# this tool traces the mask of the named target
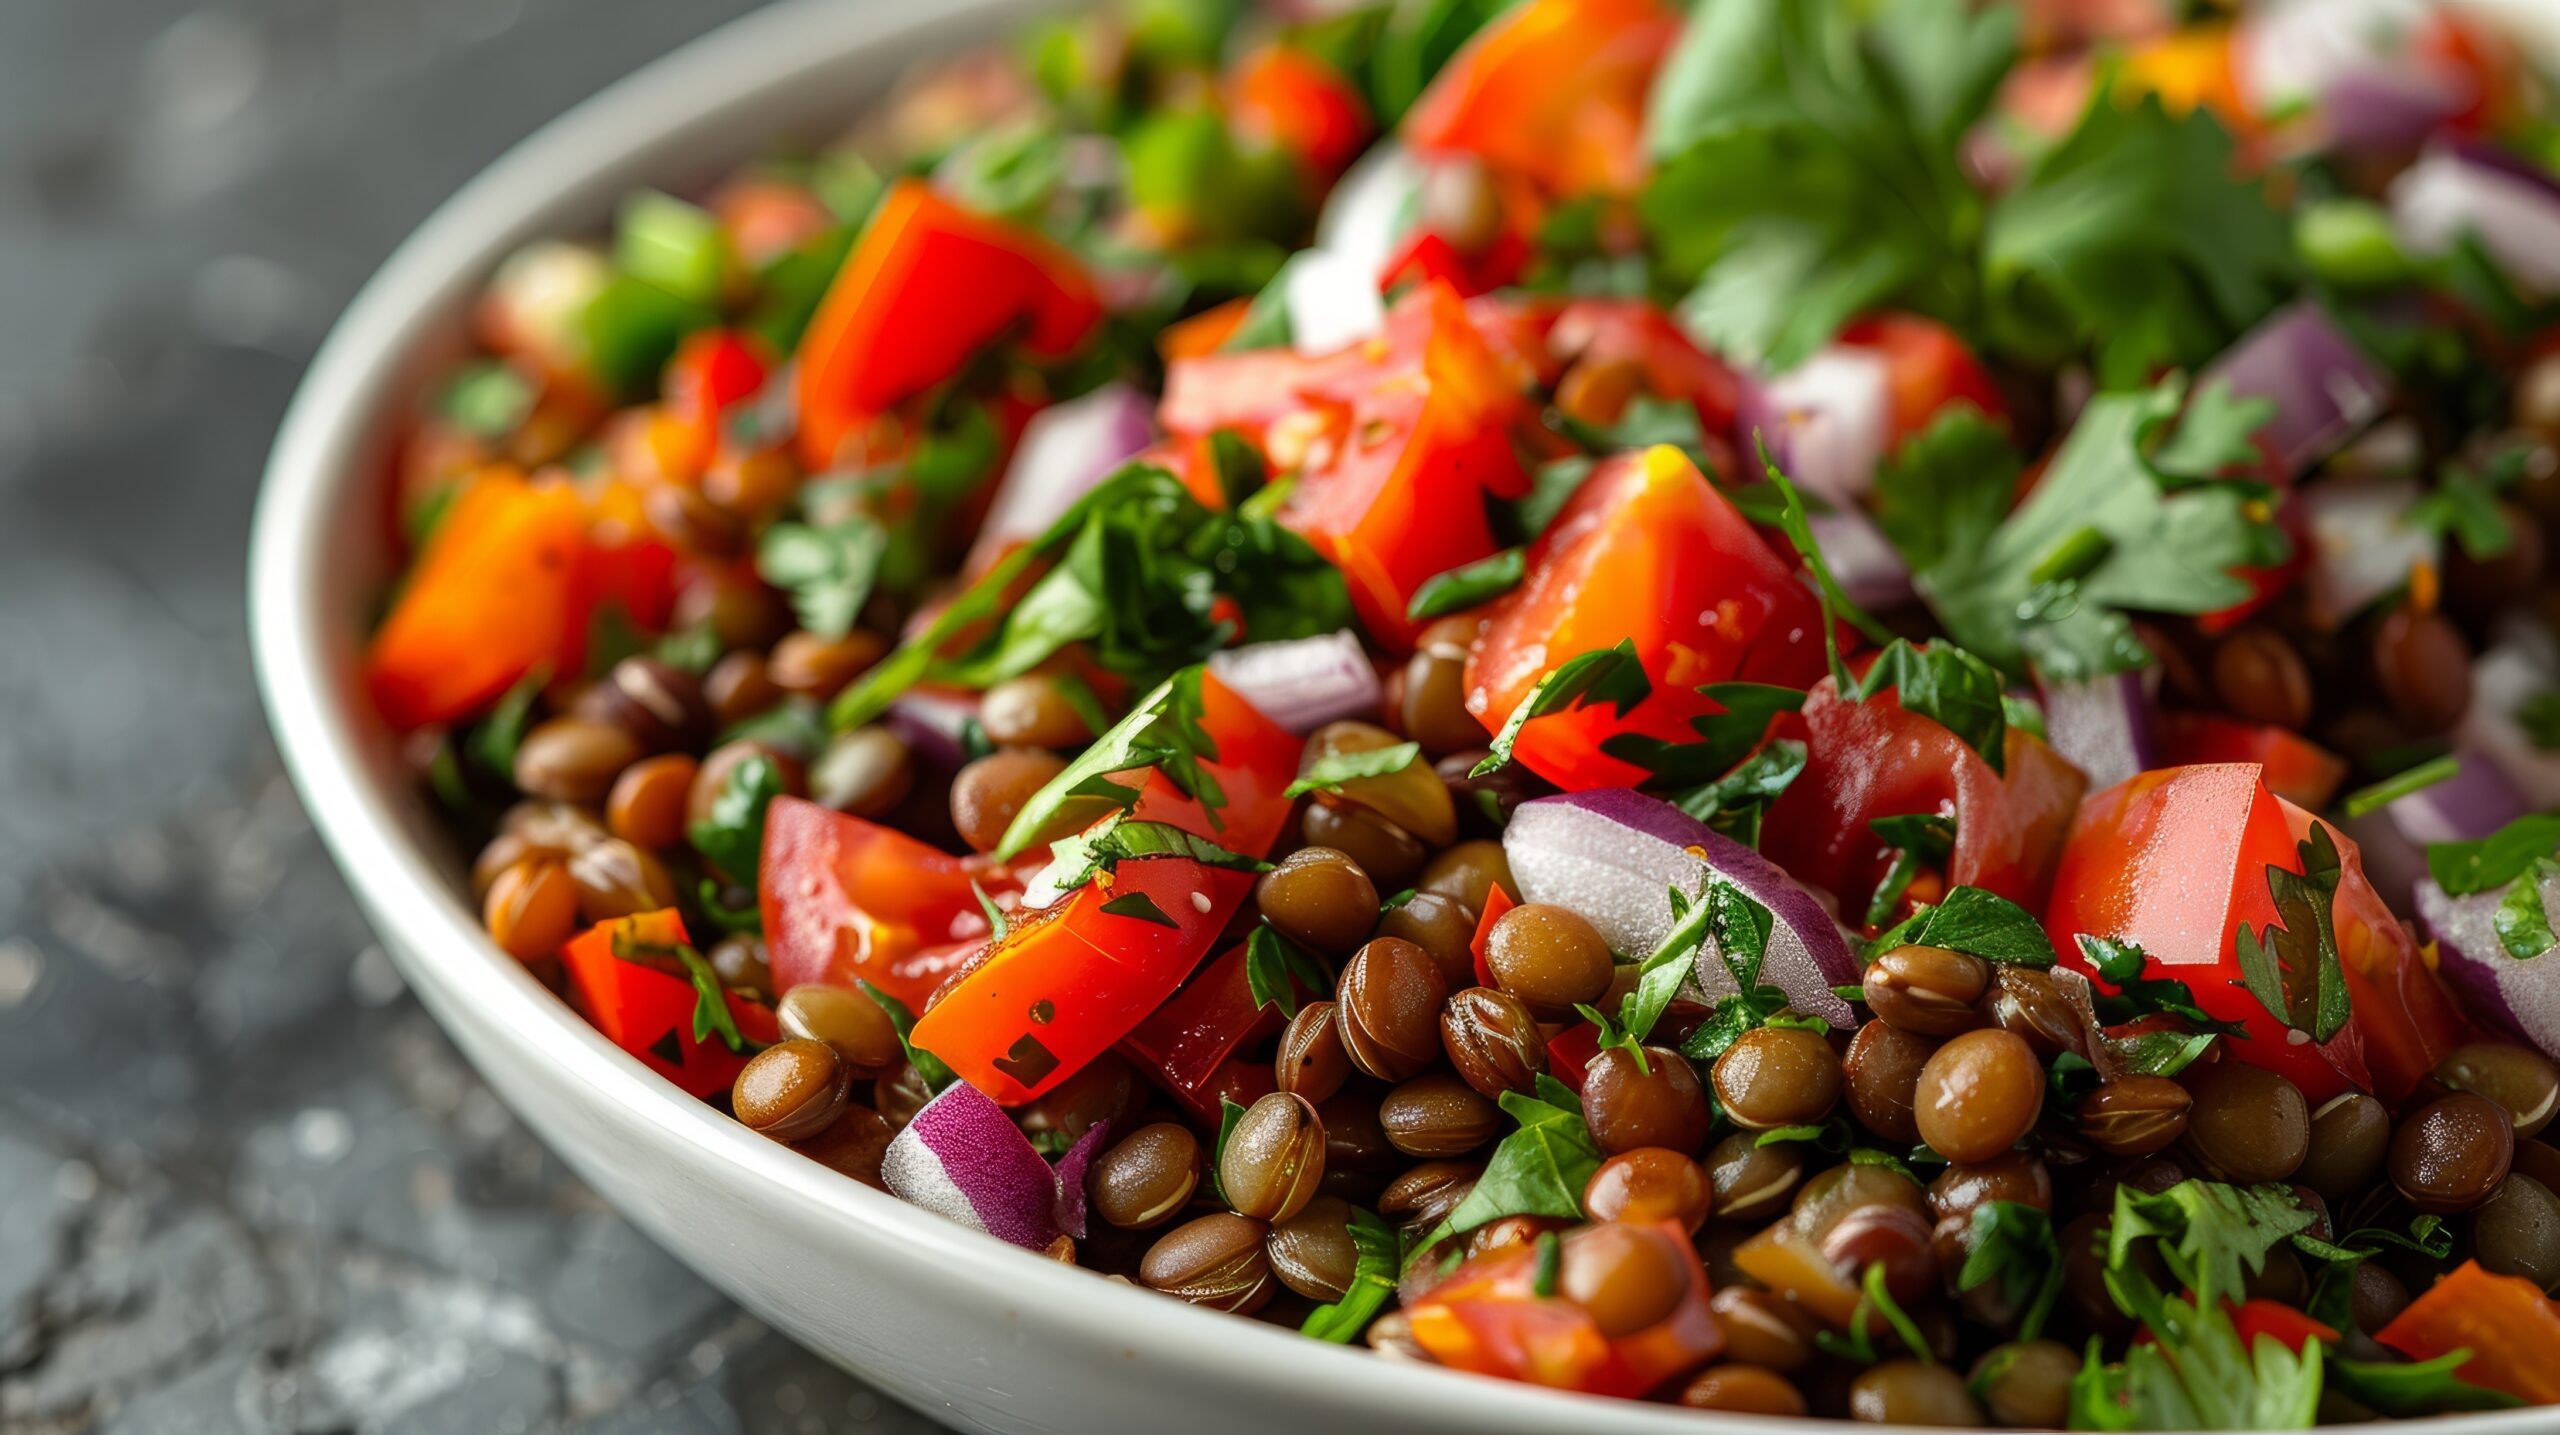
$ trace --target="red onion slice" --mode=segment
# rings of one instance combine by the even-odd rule
[[[1386,307],[1378,285],[1379,265],[1369,264],[1354,254],[1319,247],[1300,251],[1288,259],[1274,281],[1279,284],[1289,322],[1292,347],[1302,355],[1317,356],[1329,355],[1381,333],[1385,325]]]
[[[1710,873],[1723,877],[1770,911],[1775,920],[1763,970],[1764,980],[1784,990],[1798,1010],[1844,1026],[1855,1019],[1851,1008],[1830,988],[1859,981],[1860,968],[1833,915],[1818,899],[1760,854],[1699,824],[1667,803],[1628,789],[1597,789],[1534,800],[1519,807],[1504,834],[1504,849],[1524,900],[1561,905],[1587,918],[1618,953],[1639,959],[1659,945],[1674,925],[1667,892],[1674,886],[1693,898],[1703,890]],[[1711,945],[1700,954],[1694,981],[1708,996],[1730,993],[1734,984]]]
[[[2560,686],[2560,653],[2555,653],[2551,634],[2535,625],[2517,625],[2506,629],[2473,663],[2471,703],[2455,733],[2456,749],[2485,757],[2520,793],[2532,808],[2560,807],[2560,753],[2540,748],[2516,719],[2516,710],[2529,699]]]
[[[2407,582],[2414,566],[2441,563],[2441,536],[2407,521],[2422,492],[2414,480],[2361,481],[2335,479],[2314,484],[2299,493],[2309,560],[2308,589],[2316,618],[2331,628],[2340,627],[2368,605]]]
[[[1360,264],[1373,280],[1396,250],[1415,213],[1427,171],[1424,162],[1400,144],[1389,142],[1373,146],[1347,169],[1328,196],[1317,223],[1317,244]]]
[[[1830,511],[1811,515],[1809,521],[1827,564],[1851,601],[1868,610],[1886,610],[1912,602],[1916,595],[1910,566],[1878,526],[1864,511],[1847,504],[1836,504]]]
[[[2196,382],[2199,391],[2217,381],[2227,383],[2235,396],[2264,398],[2275,404],[2275,412],[2258,437],[2286,475],[2298,474],[2337,449],[2380,416],[2391,395],[2390,376],[2332,322],[2316,301],[2305,299],[2275,312],[2204,369]]]
[[[1304,735],[1330,721],[1376,715],[1382,703],[1382,684],[1358,637],[1347,630],[1328,635],[1251,644],[1213,654],[1207,662],[1211,673],[1257,709],[1294,735]]]
[[[1113,382],[1080,397],[1042,410],[1028,422],[976,541],[979,548],[993,553],[1041,534],[1099,482],[1155,439],[1153,400],[1129,385]]]
[[[2560,957],[2552,949],[2522,960],[2509,955],[2494,931],[2494,916],[2509,887],[2453,898],[2430,879],[2418,884],[2416,901],[2421,920],[2439,944],[2439,969],[2465,997],[2470,1010],[2488,1015],[2551,1056],[2560,1059]],[[2554,912],[2555,897],[2560,897],[2560,875],[2539,879],[2546,916]]]
[[[2163,755],[2151,685],[2157,669],[2136,673],[2122,673],[2083,681],[2039,684],[2047,739],[2054,750],[2088,776],[2091,792],[2109,787],[2140,772],[2162,765]]]
[[[883,723],[904,740],[915,759],[930,770],[954,774],[968,761],[966,734],[969,722],[977,716],[979,705],[976,694],[918,687],[897,697],[883,716]]]
[[[1777,463],[1799,486],[1843,507],[1870,489],[1891,437],[1891,404],[1886,360],[1874,350],[1832,344],[1819,351],[1796,368],[1746,388],[1740,419],[1740,439],[1747,454],[1755,431]]]
[[[2395,228],[2404,247],[2425,256],[2447,252],[2466,235],[2472,235],[2511,281],[2537,295],[2560,294],[2560,182],[2513,156],[2445,146],[2433,148],[2392,183],[2389,197]]]
[[[1098,1123],[1082,1135],[1053,1168],[992,1099],[964,1082],[956,1082],[924,1105],[886,1148],[882,1168],[883,1183],[900,1198],[1027,1249],[1043,1250],[1062,1234],[1082,1237],[1086,1226],[1083,1174],[1107,1133],[1109,1122]]]

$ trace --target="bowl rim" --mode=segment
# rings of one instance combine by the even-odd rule
[[[1239,1386],[1298,1395],[1322,1380],[1332,1404],[1381,1416],[1427,1401],[1436,1418],[1486,1430],[1648,1435],[1701,1428],[1701,1411],[1567,1393],[1373,1356],[1102,1280],[967,1228],[824,1168],[691,1099],[614,1044],[498,948],[364,758],[351,652],[333,641],[324,577],[341,558],[342,490],[369,482],[363,468],[387,413],[411,397],[417,353],[511,249],[533,237],[581,232],[566,214],[687,142],[751,154],[758,135],[730,130],[771,93],[806,85],[864,50],[925,55],[1048,2],[1040,0],[943,0],[928,13],[889,3],[790,0],[725,23],[580,102],[505,152],[439,206],[362,286],[318,349],[286,411],[260,485],[249,544],[249,635],[257,682],[282,760],[325,846],[376,926],[403,930],[396,954],[465,978],[485,1021],[553,1069],[579,1101],[614,1104],[645,1119],[673,1146],[789,1200],[886,1236],[921,1259],[1016,1299],[1024,1325],[1106,1319],[1157,1357],[1236,1371]],[[2441,1419],[2425,1428],[2448,1435],[2518,1435],[2536,1411]],[[1713,1428],[1756,1435],[1802,1435],[1801,1420],[1723,1413]]]

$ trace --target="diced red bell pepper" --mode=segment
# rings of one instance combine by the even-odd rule
[[[1598,1028],[1586,1021],[1566,1027],[1546,1043],[1550,1073],[1578,1094],[1582,1091],[1590,1066],[1600,1052]]]
[[[2415,1360],[2426,1361],[2461,1350],[2471,1354],[2455,1373],[2465,1383],[2505,1392],[2533,1405],[2560,1405],[2560,1306],[2523,1277],[2490,1274],[2475,1261],[2468,1261],[2418,1296],[2375,1336],[2379,1342]]]
[[[1253,999],[1247,972],[1247,948],[1240,943],[1203,965],[1179,991],[1138,1024],[1120,1043],[1120,1050],[1196,1117],[1214,1123],[1220,1113],[1216,1093],[1240,1049],[1277,1033],[1285,1022],[1277,1005],[1258,1005]],[[1320,994],[1300,990],[1301,999]]]
[[[1475,155],[1496,169],[1530,177],[1553,195],[1630,194],[1640,186],[1647,172],[1642,142],[1647,94],[1680,24],[1679,11],[1657,0],[1528,0],[1486,26],[1451,59],[1404,119],[1404,137],[1422,155]]]
[[[893,184],[844,262],[803,337],[798,356],[799,434],[803,460],[813,470],[832,464],[842,439],[870,420],[950,379],[991,345],[1010,340],[1035,357],[1060,358],[1080,346],[1100,322],[1103,310],[1091,280],[1076,257],[1037,234],[961,208],[913,177]]]
[[[2002,773],[1941,723],[1903,708],[1890,689],[1862,701],[1840,697],[1827,677],[1811,687],[1800,715],[1779,718],[1774,731],[1806,740],[1807,766],[1771,808],[1763,833],[1764,850],[1798,879],[1830,891],[1848,913],[1862,911],[1893,858],[1870,824],[1875,818],[1933,813],[1951,818],[1957,830],[1945,875],[1947,884],[1977,886],[2031,908],[2039,908],[2086,778],[2043,741],[2013,727],[2006,736]]]
[[[2314,809],[2325,807],[2349,773],[2345,761],[2290,729],[2207,714],[2176,712],[2162,714],[2160,730],[2168,766],[2222,763],[2258,763],[2269,788],[2280,798]]]
[[[985,855],[956,857],[890,828],[794,797],[777,797],[768,809],[759,867],[759,902],[775,985],[782,993],[806,982],[845,986],[868,981],[914,1010],[986,940],[989,929],[972,884],[1005,910],[1017,902],[1023,886],[1015,871]]]
[[[578,1003],[595,1027],[609,1039],[697,1099],[728,1091],[748,1056],[731,1050],[718,1035],[697,1042],[692,1028],[699,995],[691,981],[661,969],[614,955],[618,934],[628,946],[669,947],[690,944],[681,916],[670,908],[600,923],[571,940],[563,950],[564,964]],[[742,1037],[761,1046],[780,1038],[772,1010],[729,991],[723,997]]]
[[[1703,1365],[1724,1349],[1724,1333],[1709,1307],[1708,1281],[1686,1231],[1678,1222],[1642,1223],[1685,1261],[1689,1288],[1669,1315],[1654,1325],[1614,1338],[1605,1335],[1588,1311],[1566,1296],[1537,1294],[1539,1255],[1536,1242],[1507,1245],[1466,1262],[1406,1308],[1413,1338],[1439,1365],[1564,1390],[1632,1398],[1647,1395],[1673,1378]],[[1564,1234],[1564,1260],[1572,1261],[1572,1246],[1609,1227],[1594,1226]]]
[[[1471,941],[1475,977],[1479,986],[1498,987],[1489,965],[1489,941],[1492,928],[1499,919],[1517,904],[1498,883],[1487,889],[1486,900],[1479,914],[1479,920]]]
[[[1601,748],[1620,733],[1680,742],[1697,740],[1690,720],[1722,710],[1695,690],[1704,684],[1738,679],[1803,688],[1825,669],[1820,610],[1810,590],[1680,450],[1667,446],[1605,459],[1528,551],[1525,581],[1488,605],[1466,665],[1467,704],[1489,732],[1498,732],[1544,676],[1572,658],[1631,639],[1653,690],[1622,717],[1610,703],[1593,703],[1534,719],[1520,731],[1514,754],[1537,774],[1567,790],[1636,785],[1647,773]]]
[[[2298,1356],[2313,1340],[2334,1343],[2340,1338],[2337,1331],[2294,1307],[2269,1299],[2251,1299],[2228,1307],[2227,1311],[2244,1350],[2253,1349],[2257,1337],[2263,1335],[2276,1340]]]
[[[1515,225],[1508,224],[1479,250],[1469,253],[1434,231],[1416,228],[1381,264],[1378,282],[1382,291],[1393,291],[1404,285],[1426,286],[1440,284],[1465,297],[1487,296],[1519,281],[1534,253],[1533,236]]]
[[[539,666],[565,672],[564,654],[583,643],[587,613],[576,605],[580,571],[589,551],[587,506],[566,482],[531,482],[509,469],[482,470],[454,499],[368,650],[364,677],[375,706],[393,726],[404,730],[469,717]]]
[[[1248,142],[1278,146],[1300,157],[1313,179],[1328,179],[1342,170],[1363,149],[1374,129],[1368,105],[1359,90],[1332,67],[1303,50],[1280,44],[1265,44],[1244,57],[1227,76],[1225,85],[1231,129]]]
[[[921,1018],[912,1037],[971,1083],[1007,1105],[1033,1099],[1127,1035],[1167,1003],[1197,967],[1251,890],[1254,875],[1171,856],[1129,861],[1039,913],[1024,918],[944,987]],[[1158,773],[1150,778],[1131,814],[1136,820],[1164,822],[1253,857],[1270,850],[1295,803],[1284,792],[1295,776],[1302,741],[1274,724],[1212,676],[1203,676],[1202,727],[1215,742],[1219,756],[1205,765],[1227,799],[1214,818]]]
[[[721,414],[729,407],[751,397],[763,388],[771,369],[752,340],[735,330],[709,329],[689,334],[678,346],[665,374],[660,408],[673,424],[675,442],[680,446],[675,472],[694,473],[707,463],[718,443]]]
[[[2087,972],[2076,938],[2083,934],[2137,943],[2147,955],[2146,974],[2184,980],[2208,1015],[2245,1026],[2247,1036],[2226,1043],[2231,1056],[2275,1070],[2292,1080],[2315,1106],[2351,1087],[2370,1090],[2363,1026],[2353,1019],[2323,1046],[2294,1041],[2291,1030],[2241,985],[2235,933],[2242,922],[2259,931],[2279,920],[2266,874],[2271,865],[2298,871],[2302,862],[2285,811],[2252,764],[2214,764],[2144,772],[2089,798],[2080,808],[2055,876],[2047,926],[2066,964]],[[2350,849],[2340,840],[2342,864]]]

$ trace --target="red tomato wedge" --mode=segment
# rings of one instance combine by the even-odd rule
[[[1552,195],[1631,194],[1646,176],[1642,139],[1645,103],[1656,71],[1680,25],[1679,11],[1657,0],[1528,0],[1484,28],[1449,62],[1403,121],[1406,143],[1423,155],[1472,155],[1501,170],[1531,178]]]
[[[1240,137],[1256,143],[1277,145],[1293,153],[1318,177],[1333,176],[1357,156],[1375,128],[1369,108],[1360,91],[1337,71],[1304,50],[1271,43],[1254,50],[1235,66],[1225,79],[1230,125]]]
[[[1703,684],[1739,679],[1801,688],[1818,678],[1825,665],[1819,604],[1793,571],[1676,448],[1659,447],[1604,460],[1527,553],[1526,577],[1518,587],[1489,604],[1466,667],[1467,705],[1489,732],[1498,732],[1543,676],[1574,657],[1632,639],[1653,691],[1622,717],[1606,702],[1535,718],[1521,730],[1514,754],[1539,775],[1569,790],[1637,784],[1645,771],[1600,749],[1619,733],[1694,742],[1690,719],[1721,710],[1694,690]]]
[[[759,868],[760,903],[772,972],[780,992],[810,982],[847,986],[867,981],[911,1008],[918,1008],[990,933],[973,882],[1003,909],[1020,897],[1021,881],[1005,865],[985,856],[956,857],[895,830],[794,797],[777,797],[768,810]]]
[[[1129,861],[1017,925],[946,983],[911,1033],[916,1044],[940,1057],[962,1077],[1007,1105],[1031,1100],[1140,1027],[1190,978],[1251,890],[1254,875],[1172,856]],[[1131,816],[1166,823],[1257,858],[1274,844],[1295,803],[1282,794],[1295,776],[1301,740],[1275,725],[1213,677],[1203,677],[1203,726],[1218,746],[1218,758],[1205,765],[1227,798],[1214,819],[1159,774],[1150,779]],[[1182,1081],[1216,1075],[1216,1061],[1184,1061]],[[1153,1044],[1164,1054],[1181,1044],[1159,1031]]]
[[[2395,1102],[2417,1090],[2447,1053],[2473,1036],[2473,1027],[2408,929],[2392,911],[2363,871],[2358,844],[2331,828],[2341,856],[2341,879],[2331,913],[2343,970],[2374,1091]],[[2309,837],[2315,814],[2279,797],[2289,834],[2297,844]]]
[[[1889,448],[1925,430],[1946,408],[1964,403],[1995,419],[2007,412],[1996,382],[1955,331],[1936,321],[1911,314],[1885,313],[1861,318],[1843,329],[1836,342],[1845,346],[1873,351],[1883,360],[1890,407]]]
[[[589,550],[587,505],[566,482],[530,481],[509,470],[482,471],[452,502],[367,652],[364,678],[375,705],[395,727],[405,730],[473,715],[539,666],[566,672],[563,656],[584,642],[587,613],[576,603]]]
[[[844,437],[866,421],[946,381],[990,346],[1010,339],[1031,355],[1056,359],[1076,349],[1099,323],[1103,311],[1091,280],[1075,256],[1032,232],[965,210],[940,197],[922,180],[909,178],[892,185],[834,279],[802,339],[798,357],[799,438],[804,462],[814,470],[830,466]]]
[[[2145,973],[2184,981],[2207,1014],[2245,1026],[2248,1036],[2228,1043],[2231,1056],[2278,1071],[2299,1086],[2314,1106],[2349,1088],[2370,1089],[2362,1028],[2352,1020],[2323,1046],[2294,1040],[2293,1033],[2241,985],[2235,934],[2241,922],[2260,930],[2279,919],[2266,875],[2271,865],[2301,871],[2293,825],[2254,764],[2210,764],[2145,772],[2091,797],[2080,809],[2055,877],[2047,922],[2065,964],[2088,971],[2075,938],[2084,934],[2137,943],[2149,958]]]
[[[2289,729],[2272,725],[2254,724],[2212,714],[2168,713],[2161,716],[2160,732],[2168,763],[2179,766],[2218,763],[2254,763],[2260,765],[2268,787],[2281,799],[2315,809],[2325,807],[2349,774],[2346,761]]]
[[[1687,1257],[1688,1288],[1660,1322],[1611,1338],[1584,1307],[1565,1297],[1538,1294],[1539,1254],[1535,1242],[1507,1245],[1467,1261],[1408,1306],[1413,1337],[1439,1364],[1475,1373],[1587,1393],[1637,1397],[1706,1362],[1724,1348],[1724,1334],[1709,1306],[1709,1283],[1684,1227],[1669,1221],[1643,1224]],[[1609,1228],[1590,1227],[1562,1238],[1569,1244]]]
[[[1844,913],[1860,913],[1885,873],[1892,854],[1869,826],[1876,818],[1933,813],[1951,818],[1956,828],[1946,883],[1979,887],[2034,909],[2040,906],[2086,779],[2043,741],[2011,727],[2006,737],[2000,773],[1940,722],[1904,709],[1890,689],[1864,701],[1843,700],[1826,677],[1812,687],[1800,714],[1776,723],[1778,733],[1803,737],[1809,753],[1806,768],[1771,808],[1762,839],[1767,854],[1800,880],[1832,892]]]
[[[698,1042],[692,1032],[698,992],[689,980],[658,968],[615,956],[616,939],[641,947],[671,947],[690,943],[681,916],[670,908],[600,923],[571,940],[562,951],[565,967],[577,1001],[596,1027],[610,1040],[698,1099],[726,1092],[747,1060],[716,1035]],[[731,992],[723,996],[742,1037],[761,1046],[780,1039],[771,1010]]]

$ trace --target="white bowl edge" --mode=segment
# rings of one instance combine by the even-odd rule
[[[507,1103],[636,1224],[762,1318],[915,1406],[972,1429],[1007,1432],[1157,1429],[1206,1420],[1223,1432],[1302,1431],[1322,1421],[1340,1429],[1648,1435],[1715,1429],[1743,1435],[1801,1435],[1803,1423],[1585,1398],[1374,1358],[1104,1281],[979,1235],[824,1169],[685,1096],[604,1038],[490,943],[460,893],[452,858],[362,706],[354,655],[384,561],[373,536],[386,429],[473,290],[512,247],[534,236],[590,230],[621,190],[644,179],[664,183],[750,157],[769,136],[823,116],[846,122],[905,60],[985,39],[1044,0],[944,0],[935,6],[796,0],[731,23],[587,100],[516,147],[441,206],[361,290],[314,358],[281,427],[256,510],[250,553],[251,640],[258,678],[282,757],[319,832],[411,986]],[[2518,1435],[2549,1422],[2548,1411],[2432,1421],[2430,1435]]]

